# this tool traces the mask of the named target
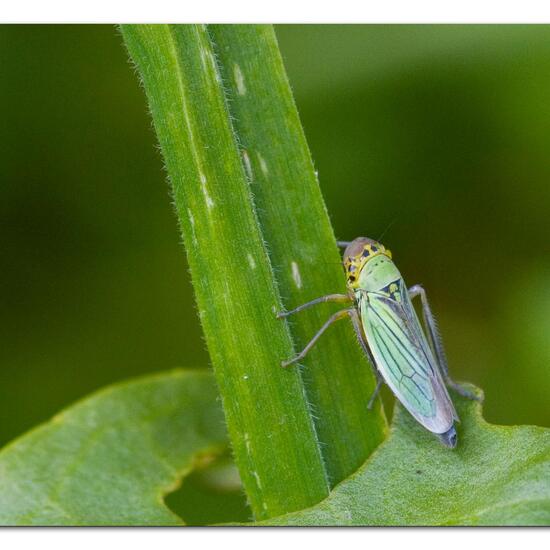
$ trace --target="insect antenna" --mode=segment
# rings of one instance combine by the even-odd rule
[[[377,240],[379,242],[381,242],[384,237],[389,230],[395,223],[397,221],[397,217],[396,217],[389,223],[383,232]]]

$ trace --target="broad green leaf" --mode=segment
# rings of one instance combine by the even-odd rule
[[[454,395],[454,400],[462,420],[458,426],[459,444],[455,451],[442,447],[435,438],[420,427],[405,410],[397,405],[394,423],[389,437],[357,472],[336,487],[327,499],[312,508],[265,521],[261,525],[550,525],[550,430],[531,426],[497,426],[486,423],[482,417],[479,403],[465,400]]]
[[[217,402],[217,391],[211,375],[206,372],[178,370],[109,387],[74,405],[0,451],[0,525],[180,525],[183,521],[169,510],[163,502],[163,497],[178,486],[182,478],[199,465],[206,463],[228,447],[222,411]]]

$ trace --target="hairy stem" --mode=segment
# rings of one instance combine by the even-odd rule
[[[168,170],[187,254],[200,315],[220,392],[236,462],[256,518],[266,518],[309,506],[327,496],[328,484],[316,434],[299,372],[280,368],[281,359],[294,353],[289,329],[274,316],[282,306],[259,224],[227,104],[210,37],[205,27],[200,25],[130,25],[121,29],[127,46],[142,78],[156,130]]]
[[[242,157],[252,189],[263,234],[286,308],[291,309],[318,296],[345,291],[344,278],[332,228],[320,190],[314,168],[286,75],[272,26],[214,25],[209,27],[227,94]],[[367,409],[367,401],[377,385],[367,361],[357,343],[349,320],[332,327],[303,360],[308,395],[316,418],[316,425],[331,483],[337,483],[355,471],[385,436],[386,423],[379,399],[372,411]],[[335,309],[325,305],[299,314],[290,320],[290,328],[297,348],[302,349]]]

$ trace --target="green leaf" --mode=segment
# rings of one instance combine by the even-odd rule
[[[74,405],[9,445],[0,452],[0,525],[182,525],[182,520],[170,511],[163,502],[163,496],[178,487],[182,479],[196,467],[209,461],[227,449],[228,443],[221,409],[217,402],[217,393],[212,376],[207,372],[179,370],[109,387]]]
[[[456,450],[446,449],[430,434],[420,427],[402,407],[397,406],[394,423],[389,437],[356,473],[335,488],[329,497],[315,507],[269,520],[261,525],[550,525],[550,430],[531,426],[497,426],[486,423],[482,417],[480,404],[453,395],[462,422],[458,426],[459,443]]]

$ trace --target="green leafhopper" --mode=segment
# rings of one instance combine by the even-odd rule
[[[451,380],[443,345],[423,287],[416,285],[408,289],[399,271],[393,262],[391,252],[380,243],[369,238],[359,237],[350,243],[338,243],[345,247],[344,262],[348,290],[348,294],[331,294],[311,301],[290,311],[279,313],[277,317],[282,318],[319,303],[328,302],[351,302],[352,306],[336,313],[325,323],[300,354],[288,361],[282,362],[285,367],[302,359],[328,327],[335,321],[346,317],[350,318],[360,343],[374,369],[378,382],[375,390],[368,403],[371,408],[383,381],[387,384],[396,397],[417,421],[428,430],[436,435],[445,446],[455,448],[458,441],[454,422],[460,420],[447,390],[447,385],[466,397],[477,399],[473,394]],[[416,296],[420,296],[425,327],[424,331],[411,301]]]

